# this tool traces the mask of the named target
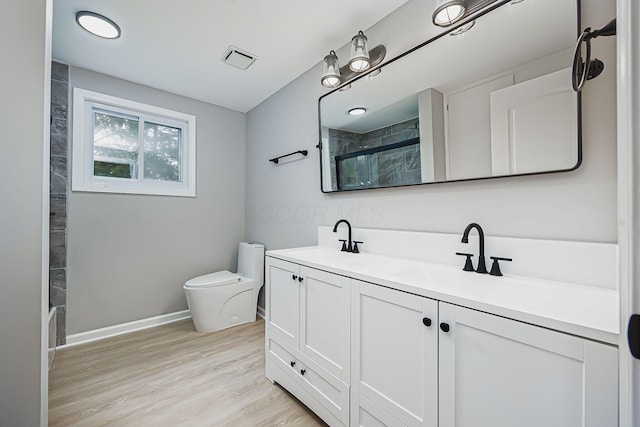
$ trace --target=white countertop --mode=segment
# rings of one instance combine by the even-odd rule
[[[265,255],[403,291],[474,309],[606,343],[617,345],[619,332],[619,292],[614,290],[555,281],[508,275],[499,277],[462,271],[463,258],[459,267],[367,253],[353,254],[326,247],[314,246],[308,247],[268,251]]]

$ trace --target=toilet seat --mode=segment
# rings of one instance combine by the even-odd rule
[[[242,279],[239,275],[226,270],[208,274],[194,278],[186,282],[184,286],[188,288],[209,288],[236,283],[237,283]]]

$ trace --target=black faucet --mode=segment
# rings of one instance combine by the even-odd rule
[[[339,219],[334,226],[333,231],[335,234],[337,231],[337,229],[340,223],[344,223],[347,225],[348,229],[348,244],[347,246],[343,240],[343,242],[342,251],[351,252],[349,253],[354,252],[352,244],[352,229],[350,223],[345,219]]]
[[[468,243],[468,239],[469,233],[471,229],[476,228],[479,234],[479,256],[478,265],[475,271],[478,273],[486,274],[487,272],[485,261],[484,250],[484,233],[480,225],[476,223],[470,223],[465,229],[462,238],[462,243]]]

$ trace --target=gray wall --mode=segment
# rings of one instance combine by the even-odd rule
[[[0,68],[0,128],[2,132],[2,155],[0,159],[0,192],[3,207],[0,211],[0,299],[2,306],[0,313],[0,426],[36,426],[41,424],[41,385],[46,391],[46,373],[42,371],[41,320],[47,308],[42,299],[43,260],[42,255],[43,232],[43,212],[49,209],[44,202],[45,189],[43,185],[45,157],[48,164],[48,152],[43,144],[49,131],[46,119],[49,115],[48,103],[50,87],[49,81],[50,57],[47,33],[46,0],[32,1],[7,1],[0,3],[0,40],[3,64]]]
[[[181,285],[190,278],[218,270],[235,268],[238,242],[244,238],[245,170],[245,114],[236,112],[71,66],[71,86],[86,89],[195,115],[197,122],[197,198],[70,192],[68,201],[67,320],[67,333],[71,334],[187,309]]]
[[[468,222],[480,222],[488,235],[602,242],[615,242],[617,238],[616,186],[615,37],[594,39],[593,52],[607,64],[602,76],[589,82],[583,94],[583,165],[575,172],[526,177],[517,177],[469,182],[414,186],[406,188],[370,190],[338,194],[321,194],[318,151],[315,147],[318,137],[317,99],[327,91],[319,83],[322,67],[317,65],[247,114],[247,238],[267,244],[270,249],[316,244],[316,225],[334,223],[338,218],[345,217],[358,227],[462,233]],[[370,43],[386,45],[392,57],[422,41],[430,12],[426,9],[431,2],[409,2],[366,32]],[[599,27],[615,16],[615,0],[583,0],[583,26]],[[309,158],[280,165],[269,163],[266,159],[298,149],[309,149]],[[344,48],[337,54],[349,55]]]

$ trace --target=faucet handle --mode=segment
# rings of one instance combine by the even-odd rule
[[[465,266],[463,267],[463,271],[475,271],[473,267],[471,257],[474,255],[470,253],[464,253],[456,252],[456,255],[462,256],[466,256]]]
[[[512,260],[511,258],[497,257],[492,257],[494,256],[490,257],[493,261],[490,273],[488,274],[495,276],[501,276],[503,275],[500,269],[499,265],[499,261],[506,261],[511,262]]]
[[[346,239],[339,239],[340,242],[342,242],[342,246],[341,251],[345,252],[349,251],[347,250]]]
[[[352,253],[359,253],[358,243],[359,244],[363,244],[363,242],[361,241],[353,241],[353,246]]]

